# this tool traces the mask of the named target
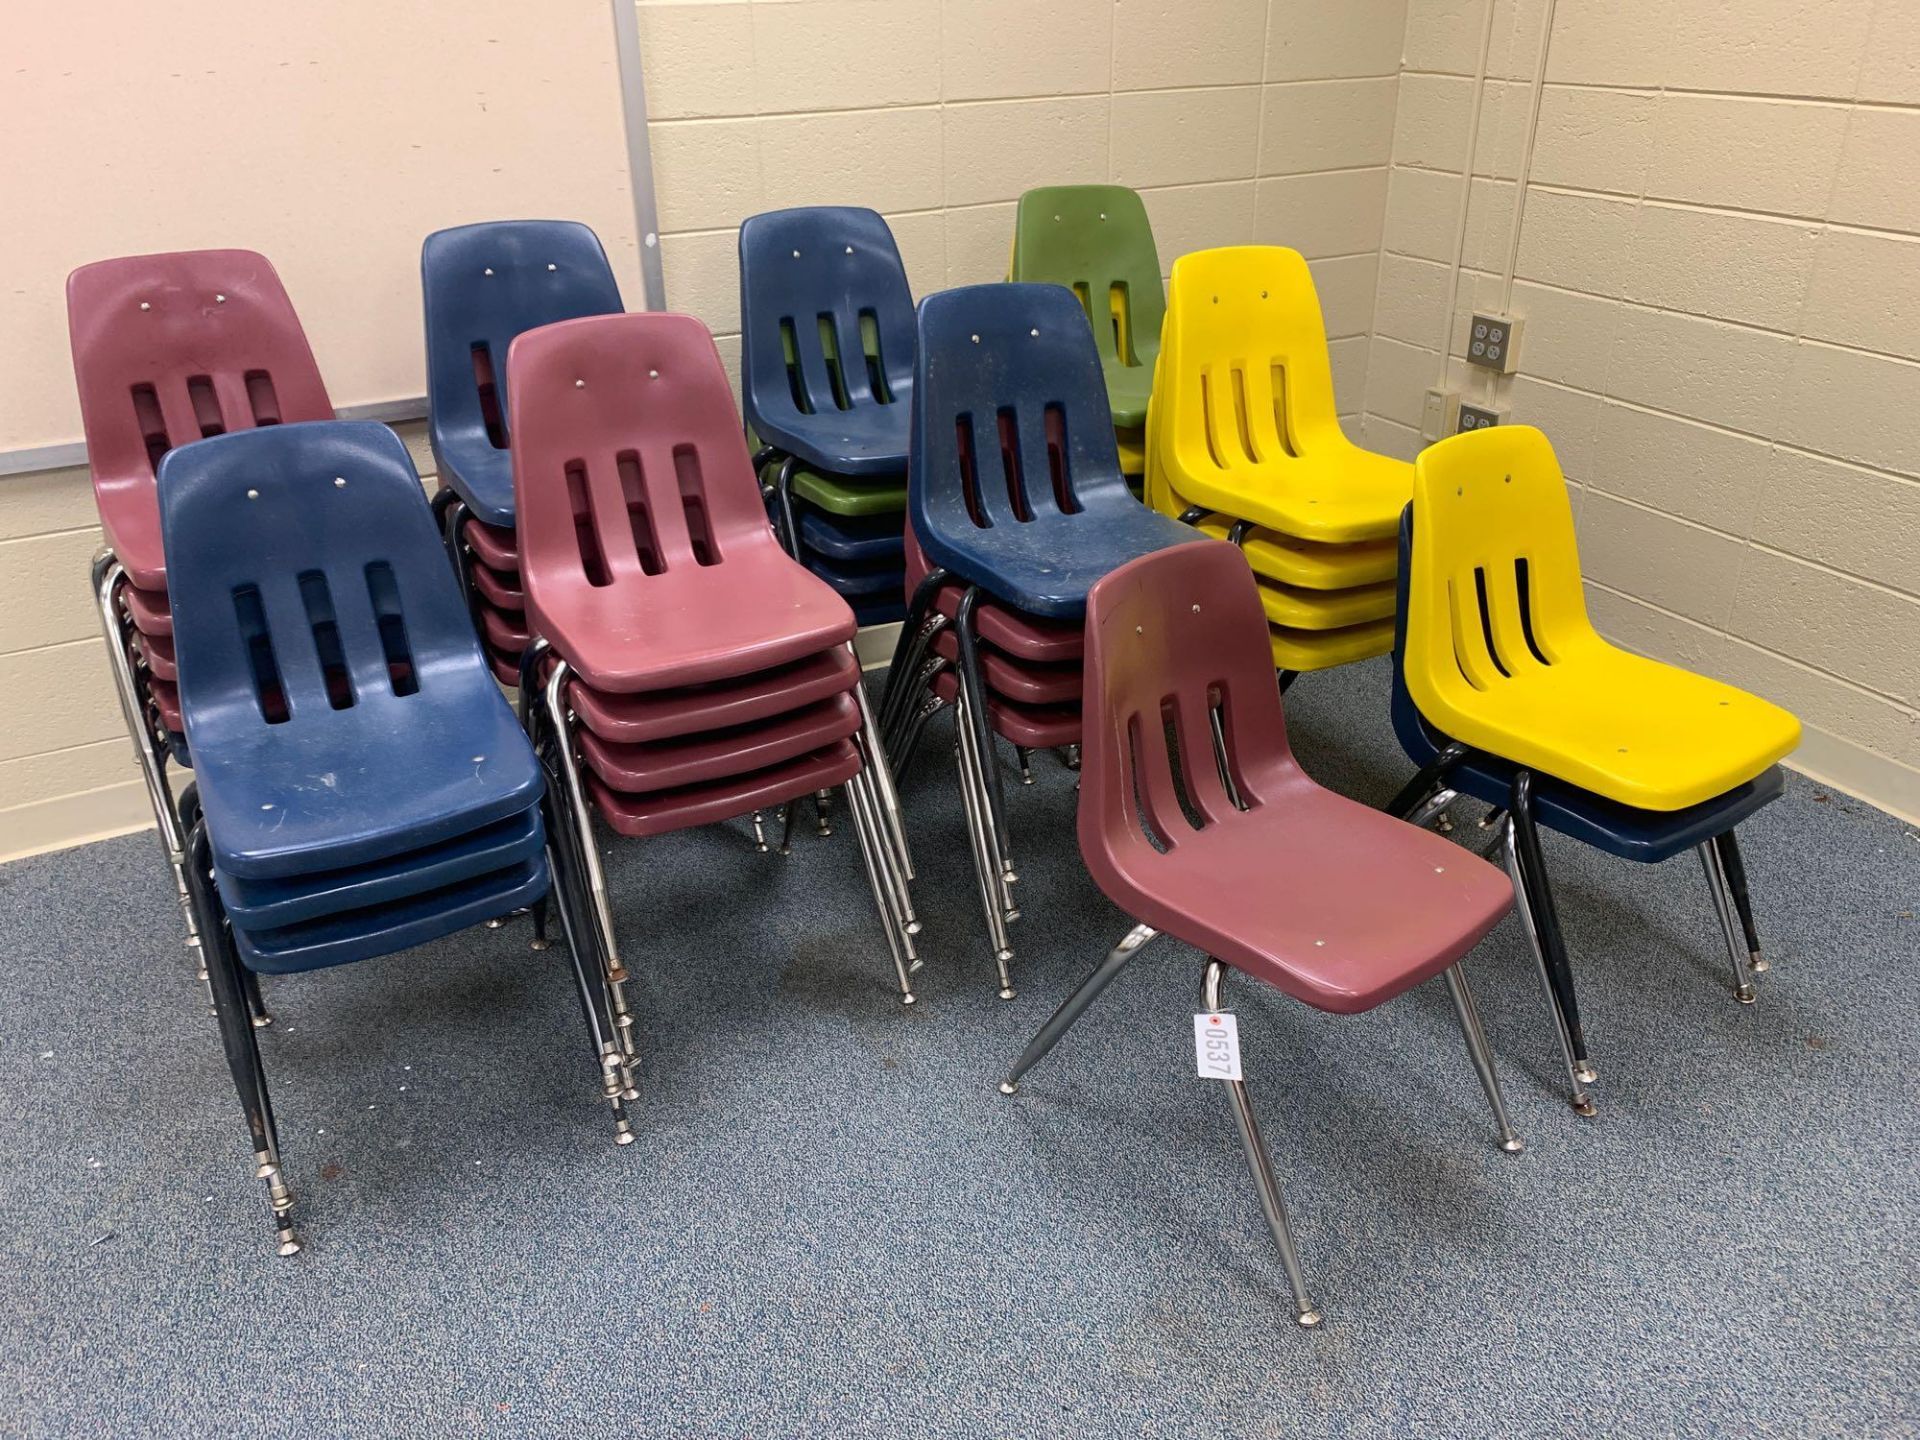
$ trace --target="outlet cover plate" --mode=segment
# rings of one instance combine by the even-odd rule
[[[1454,433],[1464,433],[1474,430],[1489,428],[1507,423],[1509,411],[1503,408],[1485,407],[1463,402],[1458,407],[1457,421]]]
[[[1518,318],[1498,313],[1474,313],[1470,320],[1466,358],[1469,363],[1503,373],[1513,373],[1516,368],[1522,321]]]

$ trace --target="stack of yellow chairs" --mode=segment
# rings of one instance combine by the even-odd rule
[[[1018,206],[1009,272],[1009,280],[1059,284],[1073,290],[1089,318],[1101,361],[1123,474],[1138,495],[1144,474],[1144,429],[1165,307],[1157,248],[1142,200],[1135,191],[1115,184],[1040,187],[1023,193]]]
[[[1259,582],[1276,668],[1297,674],[1384,654],[1392,648],[1398,520],[1412,493],[1413,465],[1362,449],[1346,437],[1337,418],[1324,322],[1308,266],[1300,254],[1284,247],[1219,248],[1182,256],[1173,266],[1146,430],[1146,502],[1241,546]]]

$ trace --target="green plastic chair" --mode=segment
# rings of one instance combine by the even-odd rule
[[[1144,425],[1165,307],[1161,267],[1146,211],[1138,193],[1117,185],[1048,186],[1027,191],[1019,201],[1009,279],[1060,284],[1074,290],[1092,322],[1116,429],[1131,430]]]

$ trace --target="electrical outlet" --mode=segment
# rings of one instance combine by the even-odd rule
[[[1518,318],[1496,313],[1476,314],[1471,316],[1466,357],[1469,363],[1503,373],[1513,373],[1516,368],[1522,321]]]
[[[1429,442],[1439,440],[1452,432],[1453,416],[1459,402],[1458,393],[1436,387],[1426,390],[1421,427],[1421,438]]]
[[[1490,428],[1506,423],[1509,413],[1506,408],[1484,407],[1463,402],[1458,406],[1457,421],[1454,433],[1465,433],[1469,431]]]

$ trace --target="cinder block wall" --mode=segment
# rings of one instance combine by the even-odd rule
[[[1920,4],[1900,0],[1557,0],[1535,126],[1533,88],[1546,0],[1497,0],[1455,315],[1444,316],[1481,33],[1482,0],[1410,0],[1365,405],[1368,443],[1409,457],[1418,449],[1424,392],[1441,378],[1441,334],[1451,333],[1449,383],[1547,430],[1572,478],[1594,619],[1619,641],[1753,688],[1797,710],[1810,728],[1796,765],[1907,816],[1920,815],[1920,352]],[[1461,363],[1469,309],[1499,307],[1512,255],[1511,309],[1527,316],[1518,376],[1499,380]],[[1514,202],[1531,135],[1531,167],[1514,250]]]

